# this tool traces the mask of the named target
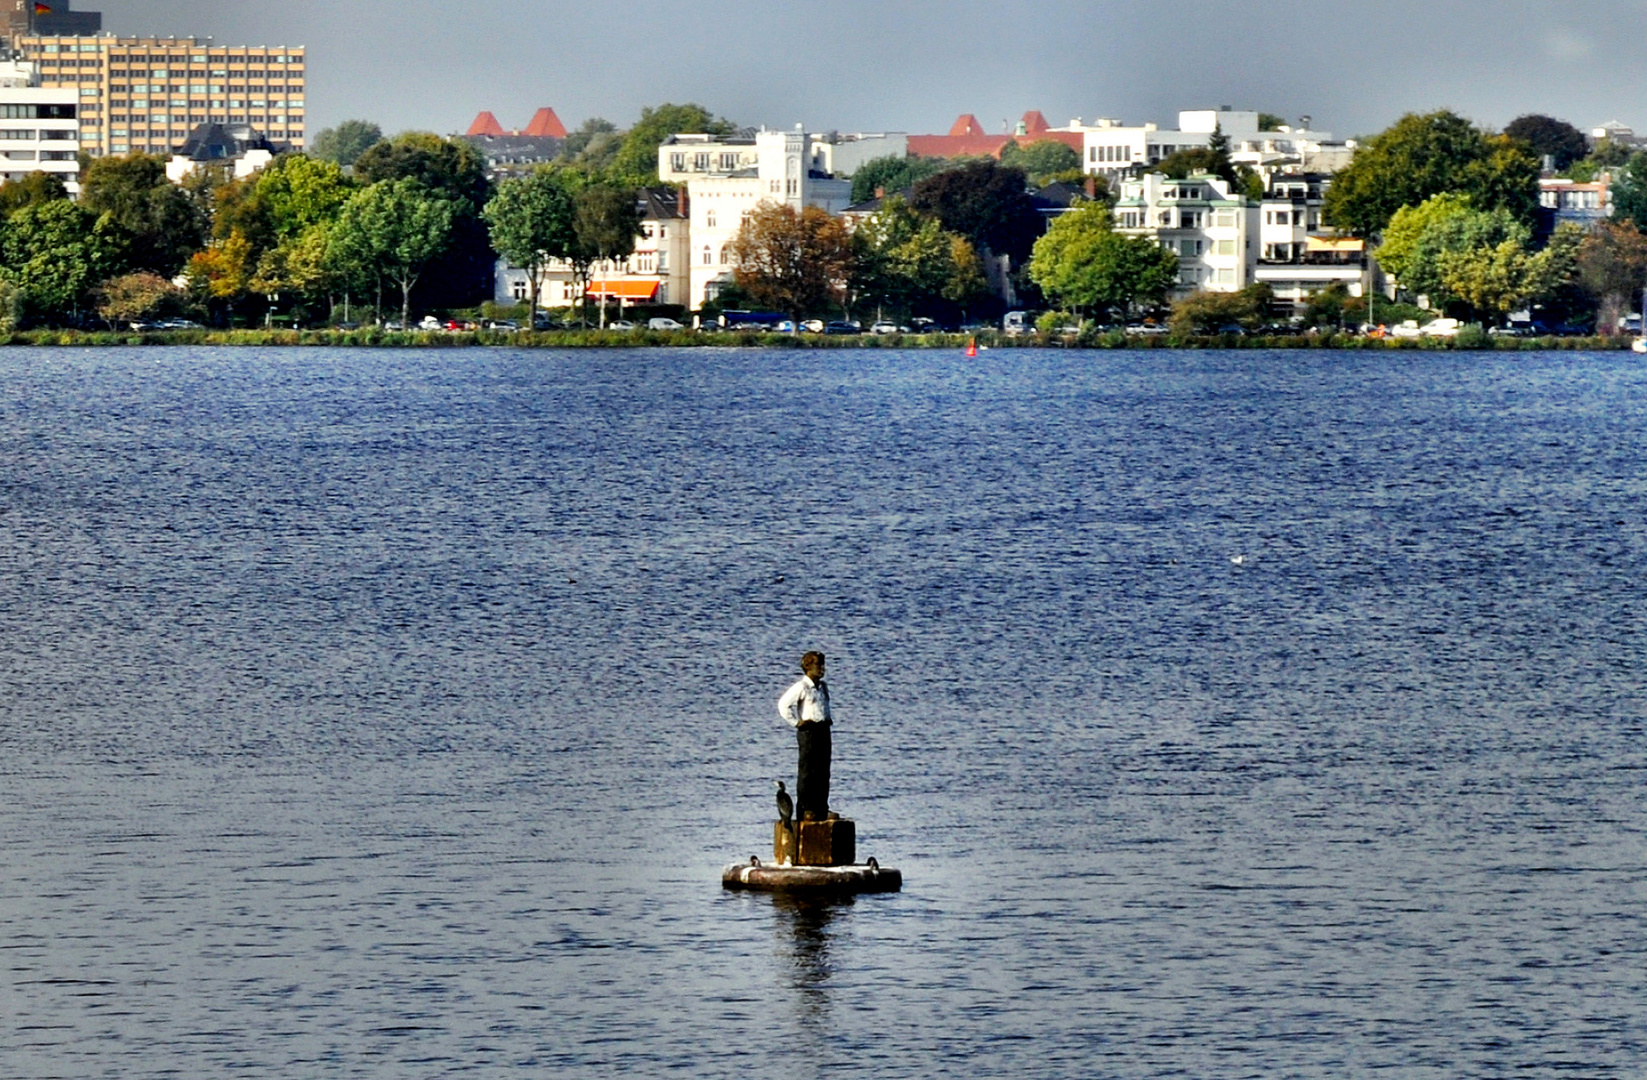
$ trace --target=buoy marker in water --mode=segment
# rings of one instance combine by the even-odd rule
[[[978,354],[978,350],[976,337],[970,338],[966,354],[968,358],[975,358]]]

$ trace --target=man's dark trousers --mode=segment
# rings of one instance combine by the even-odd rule
[[[831,722],[826,720],[801,723],[797,728],[798,752],[798,770],[796,790],[796,813],[799,818],[823,819],[827,817],[831,754]]]

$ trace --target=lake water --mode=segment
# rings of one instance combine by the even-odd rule
[[[610,351],[9,350],[0,356],[0,1067],[4,1077],[866,1076],[1049,1077],[1638,1076],[1647,1054],[1647,370],[1629,355],[1189,352]],[[833,805],[859,823],[859,851],[904,871],[904,892],[820,906],[722,892],[719,867],[770,850],[771,780],[794,773],[793,737],[773,708],[808,647],[827,651],[836,717]]]

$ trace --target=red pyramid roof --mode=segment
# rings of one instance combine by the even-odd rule
[[[503,136],[505,132],[494,115],[489,111],[483,111],[477,117],[467,132],[468,136]]]
[[[1025,113],[1022,119],[1027,134],[1032,135],[1044,134],[1050,130],[1050,125],[1042,113],[1038,110],[1033,110]]]
[[[970,114],[964,114],[957,119],[948,134],[953,137],[961,136],[980,137],[988,134],[974,115]]]
[[[523,134],[529,136],[563,138],[567,137],[567,131],[552,108],[540,108],[536,113]]]

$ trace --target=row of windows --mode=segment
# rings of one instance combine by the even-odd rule
[[[31,150],[0,150],[0,158],[9,161],[77,161],[77,154],[73,151],[42,151],[38,152]]]
[[[0,105],[0,119],[75,119],[77,106],[68,104],[25,104],[5,103]]]
[[[1106,162],[1131,162],[1133,154],[1132,148],[1124,145],[1108,145],[1089,147],[1089,161],[1093,163]]]
[[[34,129],[0,129],[0,141],[75,141],[79,138],[77,131],[71,129],[65,130],[48,129],[43,131]]]

